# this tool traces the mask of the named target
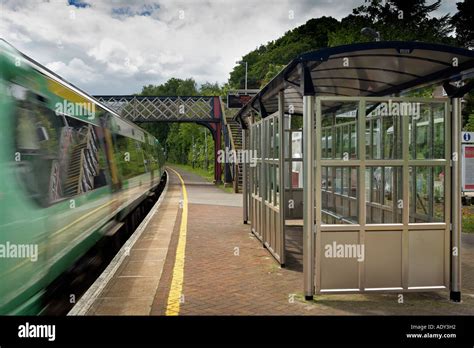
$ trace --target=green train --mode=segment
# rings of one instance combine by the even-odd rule
[[[93,98],[20,52],[4,41],[0,39],[0,315],[27,315],[44,313],[44,298],[48,288],[100,240],[119,226],[125,217],[139,207],[159,184],[164,172],[164,155],[158,140],[140,127],[124,119]]]

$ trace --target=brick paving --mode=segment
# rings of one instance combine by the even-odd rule
[[[287,268],[280,268],[271,256],[250,232],[250,227],[242,223],[242,207],[228,205],[229,199],[220,195],[233,195],[229,193],[215,191],[215,198],[208,202],[195,196],[207,190],[219,190],[206,184],[197,176],[179,170],[185,180],[193,183],[187,188],[190,201],[201,202],[188,204],[189,211],[183,287],[184,303],[181,304],[180,315],[381,315],[413,315],[474,314],[474,235],[463,235],[463,304],[450,303],[445,292],[414,293],[404,294],[404,304],[399,304],[397,294],[329,295],[317,296],[313,302],[305,302],[302,295],[303,281],[301,262],[301,229],[297,227],[290,227],[287,237]],[[177,220],[172,237],[160,281],[151,310],[151,315],[164,315],[173,267],[179,225]],[[171,184],[177,185],[177,178],[171,173]]]

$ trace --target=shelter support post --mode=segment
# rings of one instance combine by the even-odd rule
[[[248,179],[247,181],[248,175],[248,161],[250,164],[252,160],[251,156],[253,155],[247,147],[247,130],[244,128],[242,128],[242,152],[243,154],[247,153],[247,156],[241,156],[242,162],[241,161],[242,169],[242,187],[243,193],[242,191],[243,205],[243,221],[246,225],[248,221],[249,212],[248,208],[249,196]]]
[[[314,112],[315,96],[303,95],[303,142],[304,146],[303,161],[303,264],[304,284],[305,300],[312,300],[314,292],[314,201],[314,146],[313,136],[314,128]]]
[[[285,126],[284,93],[283,91],[280,91],[278,97],[278,108],[279,112],[278,116],[279,120],[278,124],[279,126],[278,132],[279,136],[278,138],[279,144],[279,168],[279,192],[280,196],[279,205],[279,219],[281,235],[282,236],[281,241],[282,246],[281,249],[280,262],[283,267],[285,264],[285,249],[286,251],[285,242],[286,237],[285,228],[285,217],[287,201],[285,195],[285,147],[286,145],[284,141],[285,137]]]
[[[451,211],[451,219],[452,223],[451,234],[451,270],[450,299],[455,302],[461,302],[461,233],[462,229],[461,178],[461,129],[461,98],[452,98],[452,131],[451,140],[453,157],[452,164]]]
[[[226,160],[224,166],[224,182],[227,184],[232,183],[234,179],[233,175],[236,176],[235,164],[230,162]],[[231,149],[231,143],[230,136],[227,128],[223,122],[222,124],[222,132],[224,139],[224,146],[226,151]],[[232,174],[231,166],[233,166],[234,172],[232,176]]]
[[[222,184],[222,180],[221,179],[222,175],[222,171],[221,164],[219,161],[219,152],[221,149],[221,126],[219,122],[215,127],[214,132],[214,183],[217,184]]]

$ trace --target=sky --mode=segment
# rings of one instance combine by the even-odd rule
[[[224,83],[228,80],[230,72],[243,55],[261,45],[278,38],[287,31],[303,24],[309,19],[324,16],[330,16],[340,19],[351,13],[353,8],[363,4],[365,0],[187,0],[183,1],[93,0],[0,0],[0,36],[18,49],[92,95],[109,94],[130,94],[140,92],[143,85],[164,83],[171,77],[184,78],[194,78],[197,83],[212,82]],[[456,12],[456,0],[443,0],[435,16]]]

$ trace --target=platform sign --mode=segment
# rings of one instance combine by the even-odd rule
[[[474,144],[463,144],[462,147],[462,192],[474,192]]]
[[[474,132],[462,132],[461,141],[463,143],[474,143]]]
[[[232,91],[228,93],[227,98],[227,107],[236,109],[235,108],[239,109],[249,102],[252,97],[257,94],[259,90],[255,90],[254,89],[250,90],[242,90]]]

